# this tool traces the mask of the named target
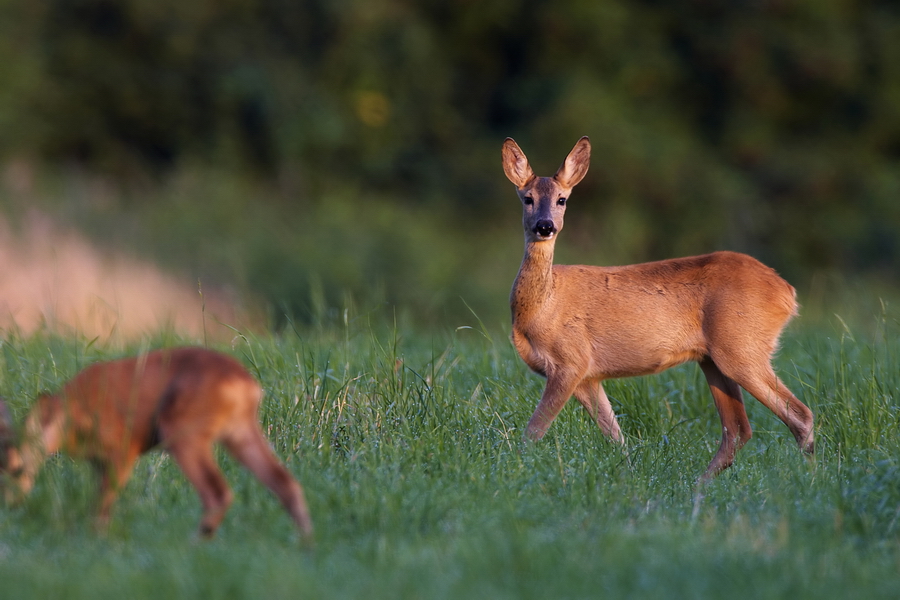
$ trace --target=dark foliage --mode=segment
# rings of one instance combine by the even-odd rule
[[[585,208],[567,235],[584,249],[601,245],[605,257],[630,261],[727,248],[751,252],[793,278],[817,269],[892,273],[900,263],[900,4],[886,1],[790,0],[740,1],[508,0],[421,2],[406,0],[154,0],[2,0],[0,12],[0,156],[78,163],[117,178],[161,176],[185,164],[221,164],[268,180],[293,182],[289,192],[312,204],[337,188],[365,190],[407,205],[452,207],[472,224],[494,217],[514,199],[499,169],[499,145],[507,135],[518,139],[546,173],[580,135],[590,135],[594,144],[594,167],[575,200]]]

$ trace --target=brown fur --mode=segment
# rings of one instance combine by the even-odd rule
[[[771,269],[750,256],[729,251],[620,267],[553,265],[553,252],[571,190],[587,173],[591,146],[585,136],[577,144],[553,177],[536,177],[522,151],[511,138],[504,143],[502,155],[505,174],[515,184],[523,204],[526,241],[524,258],[511,293],[514,346],[529,367],[547,378],[547,386],[526,430],[527,438],[539,440],[572,394],[592,415],[603,432],[616,441],[625,441],[601,382],[605,379],[656,373],[691,360],[699,363],[708,381],[723,427],[721,446],[703,476],[707,480],[732,464],[737,451],[752,435],[739,387],[743,387],[785,422],[804,451],[813,452],[813,415],[776,376],[770,364],[782,329],[797,310],[794,289]]]
[[[262,388],[240,363],[227,355],[200,348],[184,348],[155,351],[135,357],[94,364],[76,375],[58,394],[40,396],[25,420],[24,441],[18,446],[7,444],[5,464],[0,464],[0,472],[7,471],[18,484],[22,494],[28,494],[44,457],[59,450],[96,464],[101,478],[99,521],[105,523],[118,490],[126,483],[138,456],[158,446],[170,453],[199,494],[204,508],[199,532],[205,536],[213,536],[233,497],[213,458],[213,444],[219,442],[277,495],[303,535],[309,538],[313,531],[302,489],[274,455],[260,427],[257,416]],[[0,424],[0,433],[10,430],[9,425]]]

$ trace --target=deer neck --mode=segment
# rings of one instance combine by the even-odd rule
[[[24,437],[18,449],[21,465],[21,470],[17,478],[21,492],[26,495],[30,492],[37,474],[49,454],[56,452],[60,447],[62,439],[63,416],[58,397],[54,396],[41,396],[26,418],[24,426]]]
[[[535,242],[531,241],[526,242],[524,257],[511,292],[511,308],[514,327],[527,325],[530,320],[539,314],[552,298],[553,284],[553,260],[555,240]]]

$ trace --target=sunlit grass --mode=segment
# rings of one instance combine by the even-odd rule
[[[267,392],[261,418],[275,449],[305,488],[318,535],[314,552],[301,550],[290,520],[267,490],[222,452],[220,458],[236,499],[215,541],[199,543],[194,533],[200,513],[198,498],[169,458],[155,453],[143,458],[117,504],[109,534],[98,537],[91,525],[93,487],[90,469],[61,456],[50,460],[26,504],[0,510],[0,596],[21,598],[296,597],[536,598],[541,597],[792,597],[895,597],[900,585],[900,452],[896,321],[886,318],[865,334],[837,322],[813,328],[792,327],[775,362],[780,375],[817,415],[817,455],[810,461],[799,452],[785,426],[750,397],[746,400],[755,437],[738,454],[736,465],[707,486],[701,503],[695,504],[694,483],[718,445],[718,420],[699,368],[689,364],[654,377],[608,382],[608,390],[629,443],[626,451],[606,441],[575,402],[565,409],[541,444],[524,445],[521,434],[544,384],[523,366],[503,334],[466,329],[431,335],[351,316],[310,330],[287,328],[281,335],[262,338],[238,335],[225,350],[240,358],[262,382]],[[3,393],[19,419],[39,390],[55,388],[87,363],[124,352],[75,339],[40,336],[2,340]],[[163,335],[157,343],[177,343]]]

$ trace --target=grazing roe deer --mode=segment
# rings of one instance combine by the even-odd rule
[[[93,462],[100,474],[99,525],[106,525],[114,498],[129,477],[137,457],[158,446],[169,452],[198,492],[203,506],[200,535],[211,538],[232,502],[232,494],[215,461],[212,444],[219,442],[278,497],[307,541],[311,540],[312,526],[302,488],[275,456],[256,417],[263,392],[259,384],[237,360],[221,353],[192,347],[154,351],[134,357],[94,364],[76,375],[58,394],[40,396],[26,418],[22,442],[16,444],[7,406],[0,400],[0,474],[6,473],[18,486],[19,498],[28,494],[45,456],[58,450]],[[8,488],[7,497],[11,500],[18,496]]]
[[[771,269],[748,255],[725,252],[618,267],[553,265],[554,248],[570,193],[589,170],[590,139],[581,137],[553,177],[536,177],[524,153],[510,137],[501,148],[504,173],[516,187],[524,209],[525,253],[511,292],[512,340],[523,361],[548,381],[524,435],[531,440],[540,439],[573,393],[606,435],[617,442],[625,442],[602,383],[604,379],[657,373],[686,361],[698,361],[708,383],[723,426],[720,447],[700,480],[708,480],[732,464],[737,450],[751,438],[751,431],[740,388],[744,388],[786,423],[802,450],[813,453],[813,415],[776,376],[770,363],[782,329],[796,312],[795,289]]]

